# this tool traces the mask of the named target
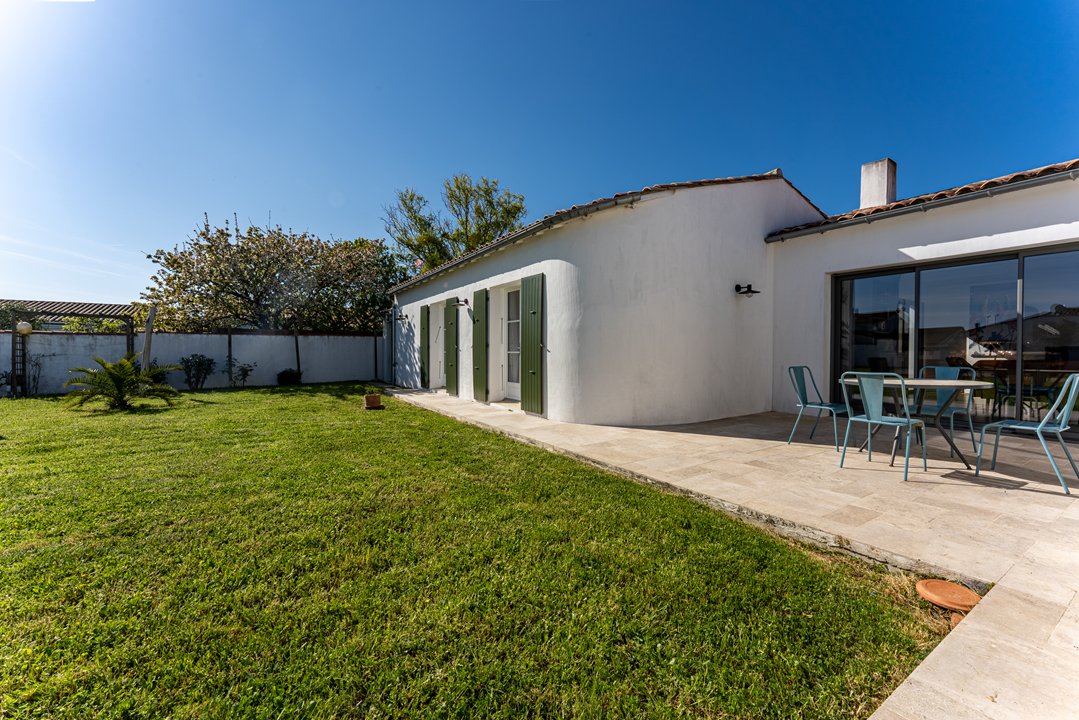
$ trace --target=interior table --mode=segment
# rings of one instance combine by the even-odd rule
[[[993,388],[993,383],[976,380],[921,378],[903,379],[907,391],[951,391],[944,402],[938,404],[937,411],[933,417],[933,424],[968,470],[972,467],[942,424],[941,420],[947,410],[961,392]],[[893,378],[884,378],[884,386],[892,391],[897,403],[901,402],[898,397],[901,387],[900,382]],[[896,430],[896,440],[893,440],[892,457],[893,463],[896,451],[899,429]],[[847,377],[845,384],[857,387],[857,379]],[[915,414],[920,414],[920,406],[914,408]],[[880,429],[879,425],[873,432]]]

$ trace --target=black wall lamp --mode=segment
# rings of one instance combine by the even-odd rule
[[[752,284],[740,285],[742,284],[736,284],[735,289],[735,293],[743,296],[750,297],[761,292],[761,291],[753,289]]]
[[[460,299],[450,305],[453,307],[469,307],[469,302],[467,298],[463,299]]]

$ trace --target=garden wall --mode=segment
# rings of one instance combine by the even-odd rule
[[[236,362],[256,365],[247,382],[247,386],[277,385],[277,372],[296,367],[296,346],[297,340],[304,383],[383,379],[388,377],[386,348],[382,337],[353,335],[305,334],[296,337],[290,334],[244,332],[232,334],[232,353]],[[126,336],[43,331],[33,333],[28,340],[28,355],[32,378],[36,364],[40,363],[37,394],[65,393],[64,382],[72,377],[69,368],[94,365],[93,358],[97,355],[113,362],[123,356],[126,349]],[[198,353],[216,360],[216,368],[205,384],[206,388],[227,387],[226,361],[228,354],[228,334],[165,333],[155,332],[152,337],[151,356],[160,365],[179,363],[181,357]],[[11,332],[0,333],[0,372],[9,370],[11,362]],[[168,382],[179,389],[186,389],[183,372],[169,373]],[[143,346],[143,334],[137,333],[134,346],[140,356]],[[0,395],[7,395],[9,388],[5,386],[0,389]]]

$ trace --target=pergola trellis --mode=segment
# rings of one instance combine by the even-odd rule
[[[125,328],[127,353],[134,353],[134,306],[126,304],[45,301],[0,300],[0,308],[4,306],[18,308],[12,312],[11,343],[11,370],[9,378],[10,397],[29,396],[29,380],[27,372],[27,337],[18,332],[18,324],[22,321],[40,320],[57,322],[72,318],[115,320],[123,322]]]

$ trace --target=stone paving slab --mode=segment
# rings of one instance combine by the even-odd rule
[[[930,429],[928,472],[912,457],[908,483],[902,480],[902,455],[889,467],[889,440],[876,439],[871,464],[864,453],[848,452],[845,467],[840,470],[830,428],[822,425],[813,441],[808,439],[810,423],[803,423],[793,444],[785,444],[795,417],[777,412],[662,429],[578,425],[551,421],[500,405],[490,406],[436,392],[396,391],[392,394],[413,404],[652,483],[659,484],[790,537],[844,550],[903,569],[959,580],[981,591],[995,587],[873,715],[874,720],[911,720],[949,718],[1079,718],[1079,501],[1063,493],[1038,444],[1026,438],[1003,437],[997,470],[977,477],[949,455],[943,440]]]

